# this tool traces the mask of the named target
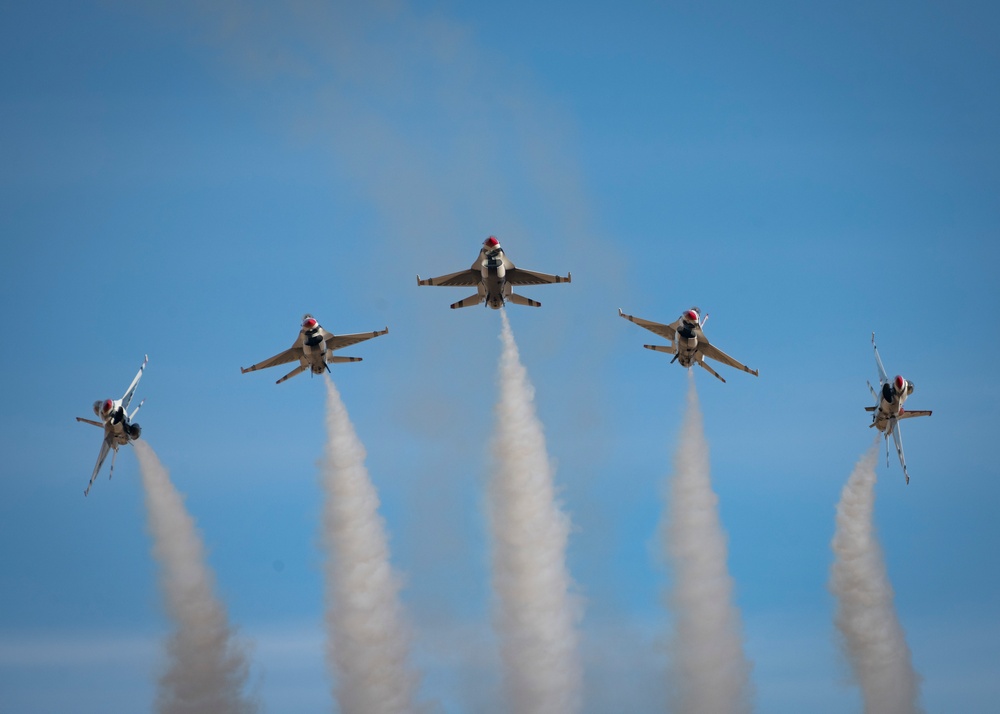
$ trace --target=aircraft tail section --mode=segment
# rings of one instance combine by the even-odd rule
[[[482,302],[482,298],[478,293],[450,305],[451,309],[455,309],[477,305]]]
[[[520,305],[535,307],[540,307],[542,303],[514,293],[509,294],[507,297],[507,301]]]

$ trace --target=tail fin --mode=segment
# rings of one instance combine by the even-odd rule
[[[451,304],[450,308],[454,309],[478,305],[482,302],[482,297],[478,294],[473,295],[455,303]]]
[[[284,376],[275,382],[279,384],[299,374],[308,369],[308,365],[300,365]]]
[[[540,307],[541,303],[536,301],[514,293],[512,293],[507,297],[507,301],[517,304],[534,307]]]

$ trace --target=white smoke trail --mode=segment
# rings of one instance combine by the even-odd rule
[[[177,629],[168,642],[168,669],[160,678],[156,710],[162,714],[237,714],[257,711],[256,703],[242,693],[247,676],[248,666],[246,654],[229,624],[225,609],[214,592],[213,575],[207,565],[202,540],[193,519],[184,506],[183,498],[174,487],[152,448],[143,440],[133,443],[139,461],[145,493],[150,533],[153,538],[153,553],[161,568],[160,581],[168,612]]]
[[[861,688],[867,714],[911,714],[922,711],[919,705],[919,676],[913,668],[909,649],[893,604],[893,593],[875,531],[873,519],[877,460],[881,449],[878,436],[872,446],[857,463],[842,492],[836,515],[836,529],[832,544],[835,557],[831,570],[830,587],[838,603],[834,622],[842,637],[842,643],[853,673]]]
[[[580,710],[582,678],[575,628],[581,606],[571,592],[571,581],[564,558],[571,522],[556,504],[552,473],[541,425],[533,407],[534,392],[520,358],[506,314],[502,311],[502,354],[500,360],[497,423],[493,444],[495,466],[489,488],[489,507],[493,544],[493,586],[497,601],[495,620],[501,645],[505,688],[510,710],[522,714],[567,714]]]
[[[675,617],[675,629],[671,643],[673,711],[683,714],[732,714],[751,711],[752,688],[750,682],[751,664],[744,653],[739,612],[732,603],[733,583],[727,569],[727,548],[726,537],[718,517],[717,498],[711,487],[708,449],[693,374],[689,369],[687,409],[674,462],[674,473],[669,482],[669,501],[666,521],[661,528],[673,574],[669,602]]]
[[[327,415],[328,442],[321,476],[325,499],[322,521],[322,545],[327,552],[326,577],[326,618],[328,633],[327,653],[336,683],[334,693],[342,714],[399,714],[415,711],[414,699],[419,679],[409,666],[409,635],[399,600],[400,580],[390,566],[388,541],[383,520],[378,514],[379,500],[364,464],[366,452],[358,438],[334,382],[326,376],[328,410]]]

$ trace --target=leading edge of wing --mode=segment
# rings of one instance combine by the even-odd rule
[[[121,399],[123,409],[127,410],[136,388],[143,374],[144,370],[148,363],[148,354],[144,356],[144,360],[132,382]]]
[[[388,333],[388,326],[381,331],[377,331],[360,333],[336,335],[332,334],[326,338],[326,343],[328,350],[333,351],[365,341]]]
[[[644,328],[669,340],[673,341],[676,333],[676,322],[671,324],[663,324],[639,318],[626,314],[619,308],[619,316],[628,320]]]
[[[698,343],[698,350],[704,356],[715,360],[727,365],[751,374],[755,376],[759,376],[758,370],[751,369],[720,350],[703,337]]]
[[[278,354],[261,362],[252,365],[248,368],[241,367],[241,373],[246,373],[279,365],[288,363],[298,359],[298,353],[301,352],[301,348],[294,346]]]
[[[875,333],[872,331],[872,343],[880,379],[880,384],[886,384],[889,380],[887,374],[880,357],[875,341]]]
[[[418,274],[417,281],[418,286],[445,286],[456,287],[460,286],[469,287],[478,285],[481,281],[481,275],[479,271],[468,269],[437,277],[422,280]]]
[[[567,283],[571,282],[571,272],[564,277],[558,275],[548,274],[514,267],[507,270],[506,275],[506,281],[512,285],[535,285],[561,283]]]
[[[84,493],[87,496],[110,450],[111,446],[111,439],[106,436],[103,442],[91,477],[87,487]]]

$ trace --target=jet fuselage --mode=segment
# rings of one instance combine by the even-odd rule
[[[675,341],[676,359],[683,367],[690,367],[700,359],[697,353],[699,338],[703,334],[698,323],[683,319],[677,329]]]
[[[892,426],[904,411],[903,405],[908,397],[915,389],[914,385],[898,375],[894,380],[882,384],[877,405],[873,418],[875,428],[884,433],[891,433]]]
[[[490,251],[485,247],[481,249],[480,257],[481,273],[482,279],[478,287],[479,295],[491,309],[501,309],[512,292],[512,287],[506,280],[506,273],[509,263],[502,249],[498,246]]]

